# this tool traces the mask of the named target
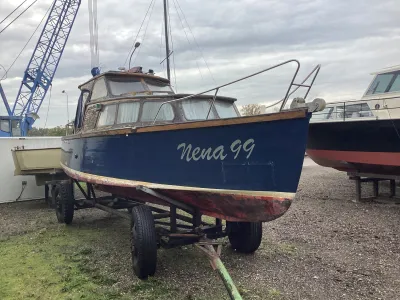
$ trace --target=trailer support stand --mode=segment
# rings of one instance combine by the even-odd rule
[[[394,175],[377,174],[365,173],[353,172],[349,172],[348,175],[350,180],[355,180],[356,190],[356,202],[363,202],[378,199],[382,196],[379,193],[379,183],[382,181],[389,181],[390,192],[389,193],[389,197],[392,201],[390,202],[398,203],[400,198],[396,198],[396,180],[400,180],[400,176]],[[373,197],[362,197],[362,182],[373,182]]]

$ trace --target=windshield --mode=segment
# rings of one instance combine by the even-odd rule
[[[238,115],[236,111],[233,103],[229,102],[216,101],[214,105],[215,105],[217,112],[220,118],[227,118],[238,117]]]
[[[146,83],[150,91],[163,92],[172,92],[172,91],[171,87],[167,84],[163,82],[155,80],[145,80]]]
[[[393,72],[382,74],[377,75],[373,82],[370,86],[366,94],[367,95],[378,94],[390,92],[399,92],[400,90],[400,71],[396,71],[394,72]]]
[[[134,94],[138,92],[146,92],[146,91],[141,81],[137,79],[131,79],[133,78],[125,79],[121,78],[119,79],[113,78],[108,80],[111,92],[112,95],[117,96],[121,96],[125,94]]]

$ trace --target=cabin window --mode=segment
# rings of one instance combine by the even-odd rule
[[[359,104],[355,104],[347,105],[346,103],[345,110],[345,118],[350,118],[369,117],[373,117],[373,115],[367,103],[357,103]]]
[[[86,110],[84,120],[84,126],[85,130],[90,130],[95,128],[98,115],[98,111],[95,106],[96,105],[90,105]]]
[[[10,124],[9,120],[0,120],[0,130],[4,132],[10,132]]]
[[[100,77],[102,78],[97,79],[94,85],[94,86],[91,99],[94,100],[102,98],[107,96],[107,89],[104,77]]]
[[[146,91],[140,79],[136,79],[128,78],[127,79],[121,78],[110,78],[108,82],[109,82],[110,90],[111,90],[111,94],[115,96],[121,96],[130,94],[134,94],[137,92],[144,92]]]
[[[214,104],[218,114],[220,118],[229,118],[236,117],[238,116],[234,106],[233,103],[228,102],[216,101]]]
[[[150,91],[155,92],[172,92],[171,87],[167,84],[163,82],[154,80],[147,80],[145,81]]]
[[[115,104],[111,105],[105,105],[103,109],[98,120],[97,127],[105,126],[109,126],[114,124],[116,113],[117,105]]]
[[[21,136],[21,134],[20,121],[18,120],[12,120],[11,122],[11,126],[12,136],[17,137],[17,136]]]
[[[399,92],[400,90],[400,73],[399,73],[394,81],[391,86],[389,90],[389,92]]]
[[[162,102],[145,102],[143,106],[141,121],[145,122],[148,121],[153,121],[156,116],[159,109],[162,104]],[[173,120],[174,116],[174,113],[172,107],[169,103],[165,103],[161,108],[158,114],[156,122],[157,121],[169,121]]]
[[[139,112],[140,106],[140,102],[130,102],[128,103],[120,103],[118,108],[117,123],[117,124],[128,123],[136,122],[138,119]]]
[[[338,106],[337,108],[336,106],[335,113],[335,117],[333,118],[338,119],[344,119],[345,117],[345,111],[344,106]]]
[[[321,120],[324,119],[331,119],[336,117],[332,116],[332,113],[334,109],[334,107],[326,107],[325,109],[319,112],[312,113],[312,118],[315,119]]]
[[[392,73],[381,74],[377,75],[370,87],[368,91],[367,90],[367,95],[384,93],[386,92],[388,88],[390,83],[395,75],[396,74],[392,72]]]
[[[212,102],[211,100],[187,99],[182,102],[182,106],[185,116],[186,120],[205,120],[210,109],[210,106]],[[216,116],[213,109],[211,109],[208,119],[214,119],[217,117]]]

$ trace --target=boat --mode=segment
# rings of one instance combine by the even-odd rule
[[[374,77],[360,100],[342,102],[328,103],[323,111],[313,113],[310,123],[307,147],[307,154],[313,161],[322,166],[334,168],[341,171],[375,174],[400,175],[400,108],[399,104],[400,98],[400,66],[395,66],[373,73]]]
[[[202,214],[231,221],[244,221],[249,222],[270,221],[281,216],[288,210],[297,190],[303,162],[311,113],[305,106],[270,114],[242,117],[236,107],[234,98],[216,95],[220,88],[237,82],[238,80],[198,94],[175,94],[168,79],[156,76],[151,70],[145,73],[140,66],[126,71],[109,71],[95,76],[80,86],[81,93],[76,112],[74,134],[62,138],[61,165],[65,173],[73,179],[94,184],[96,189],[122,197],[144,202],[160,203],[160,198],[143,192],[143,188],[150,189],[179,202],[196,207]],[[291,63],[297,64],[296,75],[300,64],[294,59],[261,71],[267,71],[281,65]],[[292,80],[284,99],[283,107],[294,84]],[[261,72],[239,79],[244,80]],[[213,95],[205,94],[215,90]]]
[[[305,101],[320,69],[318,64],[303,81],[298,82],[300,63],[293,59],[266,68],[249,75],[195,94],[176,94],[171,85],[169,58],[172,53],[168,47],[168,24],[167,1],[164,1],[164,12],[167,78],[159,77],[150,68],[146,73],[141,66],[132,67],[122,68],[101,73],[92,63],[92,78],[79,86],[81,92],[76,111],[73,134],[62,138],[60,165],[68,179],[49,182],[58,222],[68,224],[72,223],[75,209],[97,208],[127,219],[130,224],[131,251],[133,271],[138,278],[145,279],[155,274],[158,247],[170,248],[185,245],[194,244],[204,252],[222,279],[232,299],[241,299],[240,295],[219,258],[222,246],[216,239],[227,236],[233,250],[242,253],[253,253],[259,248],[262,238],[262,222],[272,221],[286,213],[296,194],[303,163],[311,114],[324,108],[325,102],[318,98],[309,103]],[[241,117],[233,97],[219,95],[221,89],[289,64],[295,65],[294,71],[283,97],[273,105],[280,105],[280,110],[275,113]],[[306,89],[304,96],[294,98],[287,109],[289,98],[300,88]],[[79,188],[84,198],[74,197],[75,187]],[[136,42],[130,58],[141,43]],[[250,89],[247,97],[253,97]],[[211,217],[202,219],[203,215]]]

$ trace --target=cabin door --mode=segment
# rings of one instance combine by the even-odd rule
[[[87,90],[83,90],[78,100],[78,102],[75,119],[74,124],[75,133],[79,131],[82,127],[83,123],[84,112],[86,103],[90,94],[91,93]]]

